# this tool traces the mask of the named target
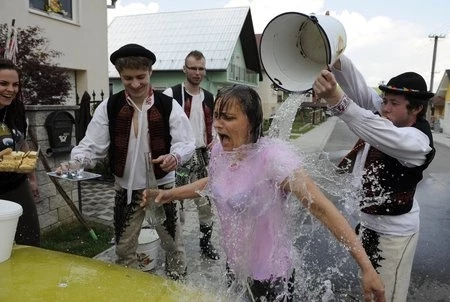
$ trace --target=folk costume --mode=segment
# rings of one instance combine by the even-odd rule
[[[137,267],[136,249],[138,244],[137,240],[146,212],[139,206],[142,190],[146,188],[145,152],[152,151],[153,159],[162,154],[174,154],[181,163],[186,162],[191,156],[194,148],[191,130],[186,117],[180,106],[173,100],[155,91],[147,100],[139,114],[139,131],[136,137],[132,131],[131,120],[135,108],[130,99],[126,99],[125,91],[121,91],[99,105],[96,110],[83,139],[72,151],[72,158],[90,158],[94,162],[99,159],[103,159],[109,154],[110,166],[115,178],[115,186],[116,192],[114,214],[116,249],[118,263],[128,266]],[[185,269],[185,252],[181,237],[181,227],[179,221],[177,204],[164,205],[167,220],[162,225],[156,227],[163,248],[166,252],[167,263],[174,263],[167,269],[182,273]],[[158,165],[154,165],[155,174],[158,186],[163,189],[173,186],[175,179],[175,172],[164,173]]]
[[[202,178],[207,177],[207,169],[209,162],[209,152],[207,147],[212,141],[213,136],[212,134],[213,110],[214,98],[212,94],[201,87],[199,95],[192,95],[184,88],[184,82],[164,90],[165,94],[177,100],[184,110],[190,121],[195,137],[195,152],[191,159],[183,165],[176,169],[176,186],[181,186]],[[211,242],[211,237],[213,229],[213,213],[210,200],[205,197],[193,199],[197,207],[201,234],[200,245],[202,253],[207,257],[215,260],[219,260],[219,255]],[[182,206],[184,201],[180,201]]]
[[[378,115],[381,111],[382,99],[374,90],[368,87],[363,77],[348,58],[341,56],[341,70],[333,69],[332,71],[345,94],[339,103],[332,107],[331,111],[340,117],[360,139],[352,150],[340,164],[341,168],[353,175],[355,189],[361,190],[360,207],[360,224],[357,228],[366,251],[374,267],[381,276],[386,288],[386,301],[406,301],[414,255],[419,237],[419,205],[414,196],[417,185],[423,177],[423,172],[433,159],[435,151],[430,127],[427,121],[420,116],[411,127],[397,127],[389,120]],[[409,71],[392,79],[386,84],[379,87],[382,91],[408,95],[425,102],[434,94],[427,92],[426,83],[420,75]]]
[[[89,125],[85,136],[79,144],[72,151],[71,157],[75,159],[89,158],[93,163],[108,156],[111,170],[115,178],[115,193],[114,222],[117,263],[130,267],[139,267],[136,252],[138,245],[138,238],[145,216],[145,210],[140,207],[142,191],[147,187],[147,172],[145,155],[151,152],[153,160],[161,155],[170,154],[174,156],[178,165],[185,163],[191,157],[194,150],[194,143],[193,134],[187,118],[182,109],[175,100],[159,92],[151,90],[151,85],[147,96],[140,109],[124,90],[113,95],[98,106]],[[186,262],[185,251],[181,236],[182,232],[179,217],[179,207],[176,202],[163,205],[165,218],[160,219],[161,223],[155,227],[161,241],[161,245],[166,253],[166,264],[165,269],[168,276],[173,279],[182,278],[186,273]],[[114,65],[117,59],[127,57],[146,57],[154,64],[156,57],[152,52],[138,44],[128,44],[115,51],[109,58]],[[153,165],[157,185],[161,189],[168,189],[173,187],[175,183],[175,171],[165,172],[157,165]],[[132,119],[137,113],[137,121]]]

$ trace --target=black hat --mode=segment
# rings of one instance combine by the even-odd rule
[[[389,92],[397,94],[402,94],[406,96],[410,96],[418,98],[429,99],[435,95],[427,90],[427,85],[425,81],[422,76],[414,72],[406,72],[390,79],[387,85],[379,85],[379,89],[385,92]]]
[[[116,60],[120,58],[133,56],[134,57],[145,57],[151,60],[153,65],[156,61],[156,57],[153,52],[140,45],[136,44],[126,44],[111,54],[110,58],[111,64],[115,64]]]

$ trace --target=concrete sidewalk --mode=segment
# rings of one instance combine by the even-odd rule
[[[305,153],[311,153],[318,152],[322,151],[326,144],[335,126],[338,119],[337,117],[329,117],[326,121],[318,125],[315,125],[313,129],[303,134],[299,137],[290,141],[294,144],[299,148],[299,150]]]
[[[438,132],[434,132],[433,130],[433,139],[436,144],[440,144],[449,148],[450,148],[450,135]]]

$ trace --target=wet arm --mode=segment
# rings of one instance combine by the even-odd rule
[[[343,54],[331,69],[341,89],[353,100],[360,106],[373,112],[379,112],[381,109],[382,99],[376,91],[368,86],[363,76],[350,59]]]
[[[378,275],[372,265],[360,241],[346,219],[334,205],[330,200],[328,200],[319,188],[303,169],[298,169],[290,181],[285,181],[284,185],[284,189],[293,193],[311,213],[325,225],[337,239],[346,247],[361,269],[363,275],[362,277],[365,300],[369,301],[372,296],[377,297],[375,301],[384,301],[384,287]]]
[[[148,203],[150,198],[154,197],[156,203],[160,203],[162,204],[170,202],[174,200],[191,199],[196,198],[200,196],[199,192],[203,191],[206,186],[208,181],[208,177],[205,177],[194,182],[183,186],[178,187],[168,190],[154,190],[148,189],[144,191],[142,201],[140,205],[141,207],[145,207]]]

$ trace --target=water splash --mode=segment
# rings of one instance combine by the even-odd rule
[[[298,110],[303,102],[307,101],[307,97],[303,94],[292,94],[282,103],[273,119],[268,131],[268,136],[274,138],[278,138],[284,140],[289,140],[292,128],[292,125],[295,119]]]
[[[358,269],[354,261],[349,254],[324,226],[315,219],[293,196],[289,203],[288,215],[286,221],[289,226],[289,233],[294,234],[293,243],[295,247],[293,259],[295,259],[296,279],[295,285],[298,301],[322,301],[322,297],[330,301],[331,297],[337,301],[346,301],[355,296],[362,300],[361,291],[359,287]],[[335,204],[354,226],[359,214],[357,200],[360,200],[361,192],[356,190],[352,184],[352,175],[339,173],[336,164],[332,162],[326,152],[303,153],[298,146],[298,152],[302,154],[304,168],[322,190]],[[299,107],[308,99],[304,95],[294,94],[287,98],[285,102],[279,107],[267,135],[289,141],[293,123]],[[331,288],[337,288],[332,297],[330,294]],[[329,286],[330,290],[325,285]]]
[[[330,302],[335,301],[335,296],[332,290],[332,284],[330,280],[325,280],[324,283],[324,291],[325,291],[321,298],[321,302]]]
[[[310,214],[295,197],[289,197],[283,217],[288,229],[290,245],[294,247],[291,252],[291,256],[295,270],[295,294],[294,301],[332,301],[330,293],[324,285],[326,284],[332,292],[336,301],[362,301],[358,281],[358,271],[355,263],[349,254],[321,223]],[[347,218],[353,215],[357,206],[354,202],[356,193],[347,174],[337,174],[337,167],[329,158],[327,153],[302,154],[299,148],[292,144],[297,153],[301,154],[303,167],[327,195],[332,197],[337,206]],[[227,287],[227,272],[225,266],[226,258],[221,247],[217,246],[221,255],[221,260],[215,261],[196,260],[197,254],[187,253],[188,259],[201,262],[195,271],[189,271],[186,282],[187,287],[203,289],[204,291],[217,294],[217,301],[252,301],[246,293],[247,285],[245,281],[236,282],[231,287]],[[303,95],[291,95],[281,106],[275,116],[268,133],[268,137],[277,138],[285,141],[289,140],[293,122],[300,106],[307,98]],[[249,242],[253,239],[253,234],[237,227],[239,240],[243,238]],[[249,250],[241,254],[242,262],[253,257]],[[162,262],[158,264],[156,273],[165,276]],[[251,171],[249,179],[255,174],[262,173],[263,166]],[[197,210],[192,217],[186,217],[186,224],[193,218],[198,223]],[[250,195],[255,198],[251,193],[244,192],[241,200],[248,200]],[[260,200],[261,210],[269,205],[264,200]],[[198,236],[196,227],[187,238]],[[286,234],[279,234],[280,238],[287,238]],[[279,260],[274,256],[270,261],[275,262]],[[225,238],[219,232],[220,241]],[[242,186],[238,185],[233,189],[238,190]],[[259,219],[254,219],[256,224]],[[219,231],[218,225],[215,230]]]

